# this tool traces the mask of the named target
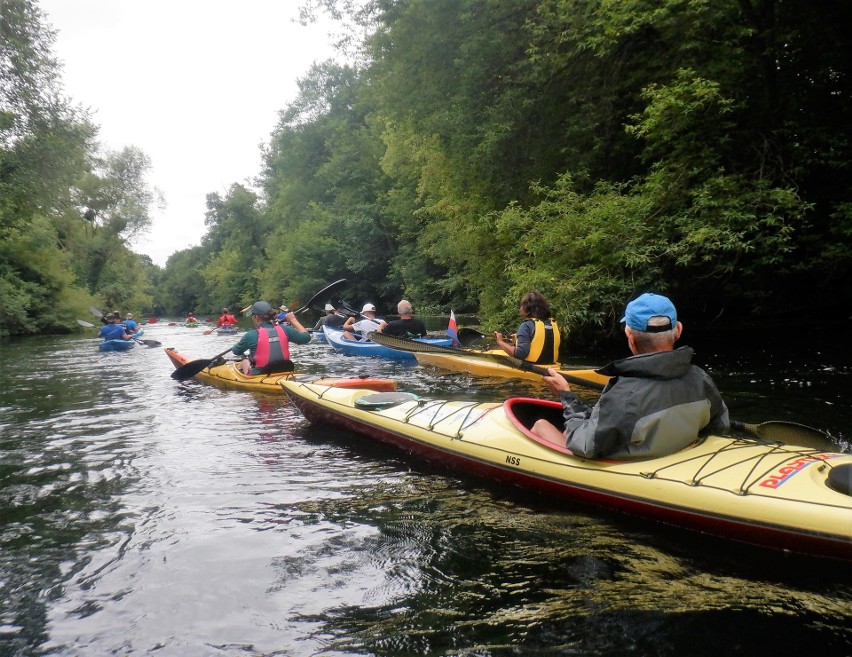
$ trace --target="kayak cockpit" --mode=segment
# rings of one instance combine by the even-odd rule
[[[566,454],[571,454],[564,446],[559,446],[532,433],[531,430],[536,421],[540,419],[545,419],[561,430],[564,426],[563,406],[560,402],[530,398],[508,398],[504,403],[504,410],[507,417],[525,436],[547,448]]]

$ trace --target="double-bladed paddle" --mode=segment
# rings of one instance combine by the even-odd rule
[[[297,314],[301,313],[311,308],[320,309],[315,306],[317,302],[330,297],[331,293],[339,288],[345,283],[347,279],[340,279],[329,284],[316,293],[305,303],[290,312]],[[252,307],[248,306],[239,312],[243,314],[247,313]]]
[[[547,369],[534,364],[508,355],[460,349],[425,343],[397,336],[393,336],[382,333],[373,332],[368,335],[371,340],[389,347],[403,351],[427,353],[439,353],[457,356],[471,357],[484,359],[518,369],[532,372],[544,376],[548,374]],[[559,371],[560,375],[567,381],[597,391],[601,391],[606,387],[604,383]],[[600,376],[593,370],[578,370],[577,372],[589,373],[589,376]]]
[[[153,340],[131,338],[136,342],[145,346],[150,347],[161,347],[161,342]],[[75,321],[77,321],[78,325],[88,328],[96,328],[95,324],[79,319]]]

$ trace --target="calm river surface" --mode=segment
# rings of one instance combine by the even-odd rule
[[[91,335],[0,342],[0,656],[201,656],[608,655],[810,655],[848,657],[852,652],[852,574],[849,566],[736,545],[590,508],[541,498],[415,462],[363,438],[308,424],[287,400],[170,379],[172,367],[162,349],[136,348],[125,354],[99,353]],[[823,428],[846,440],[852,435],[852,369],[844,342],[810,334],[808,348],[795,355],[785,348],[721,340],[714,346],[700,346],[686,334],[683,342],[697,348],[698,362],[712,373],[737,420],[788,419]],[[293,347],[299,371],[337,375],[366,374],[398,378],[401,388],[422,396],[495,400],[514,395],[550,395],[534,384],[485,382],[390,361],[337,356],[324,344]],[[145,336],[197,358],[213,357],[236,339],[161,323],[147,326]],[[604,364],[579,358],[573,365]]]

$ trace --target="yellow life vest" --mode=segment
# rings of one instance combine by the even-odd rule
[[[546,327],[544,321],[537,319],[530,319],[534,324],[535,329],[530,346],[530,351],[524,360],[535,363],[545,363],[550,364],[558,362],[561,338],[557,324],[553,318],[549,319],[550,327]]]

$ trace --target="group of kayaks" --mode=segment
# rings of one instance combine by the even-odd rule
[[[771,441],[749,436],[709,436],[667,457],[639,460],[584,459],[534,436],[529,429],[539,417],[561,423],[561,405],[557,402],[521,397],[491,403],[420,398],[397,390],[397,382],[387,379],[324,379],[289,373],[246,377],[233,362],[214,364],[194,377],[218,386],[287,395],[310,422],[331,425],[393,446],[415,456],[534,491],[588,503],[713,535],[769,548],[852,561],[852,454],[800,444],[793,440]],[[387,345],[347,340],[340,331],[324,331],[328,343],[343,353],[405,359],[478,376],[541,377],[500,362],[499,352],[491,358],[461,350],[453,355],[445,338],[423,338],[424,351],[406,352],[406,356],[384,355],[380,350],[396,351]],[[598,390],[608,379],[593,370],[565,370]],[[189,360],[172,349],[165,350],[176,369]]]

